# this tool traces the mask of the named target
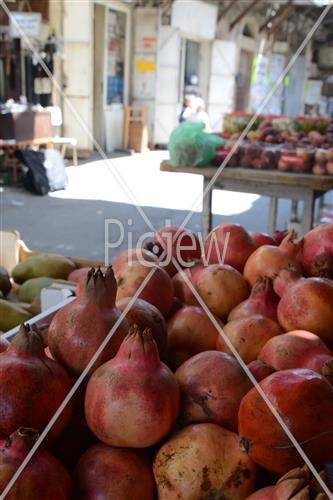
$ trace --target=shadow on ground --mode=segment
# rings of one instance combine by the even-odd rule
[[[150,230],[135,207],[130,204],[108,201],[54,198],[50,196],[42,197],[36,196],[18,188],[5,188],[1,196],[1,228],[6,229],[17,229],[25,243],[33,250],[57,253],[85,258],[99,259],[104,260],[105,252],[105,219],[115,219],[121,222],[124,228],[124,238],[108,257],[112,257],[128,246],[128,230],[134,246],[141,235]],[[249,209],[240,214],[224,216],[220,215],[213,215],[213,225],[228,221],[243,224],[248,230],[257,231],[266,231],[268,204],[268,198],[261,197],[253,203]],[[163,208],[143,207],[144,211],[154,227],[160,229],[168,219],[175,225],[180,225],[183,221],[188,212],[184,210],[176,210]],[[283,200],[278,220],[278,226],[282,228],[286,226],[290,210],[290,202]],[[201,228],[201,214],[195,212],[186,226],[199,232]],[[119,229],[114,223],[109,226],[108,242],[112,245],[119,237]],[[130,218],[133,224],[127,223]]]

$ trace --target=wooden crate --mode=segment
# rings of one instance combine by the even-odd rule
[[[31,256],[40,254],[41,252],[30,250],[21,238],[19,232],[16,230],[0,230],[0,265],[6,268],[11,273],[12,269],[20,262],[25,260]],[[83,259],[71,256],[66,256],[69,258],[75,263],[78,268],[85,267],[92,267],[105,266],[103,261],[88,259]]]
[[[124,122],[124,128],[123,145],[124,149],[132,149],[137,152],[145,152],[148,148],[148,128],[145,122],[145,109],[142,107],[136,107],[129,106],[125,107]]]

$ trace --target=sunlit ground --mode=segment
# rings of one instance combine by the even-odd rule
[[[69,180],[68,188],[64,191],[52,193],[50,196],[57,198],[99,200],[128,203],[135,203],[143,206],[156,207],[179,210],[189,210],[202,211],[202,176],[178,173],[161,172],[158,167],[161,161],[168,158],[168,152],[157,151],[104,161],[103,160],[90,162],[77,168],[73,167],[67,168]],[[261,197],[253,194],[215,191],[213,198],[213,214],[224,215],[240,214],[250,209],[253,203]]]

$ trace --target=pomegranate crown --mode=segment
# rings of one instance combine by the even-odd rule
[[[36,325],[22,324],[21,325],[18,332],[15,336],[8,349],[11,349],[22,354],[44,356],[44,346],[42,336],[39,330]]]
[[[88,299],[92,300],[101,305],[114,305],[116,299],[117,289],[117,284],[112,267],[113,266],[109,266],[106,270],[104,275],[99,266],[97,270],[93,267],[88,271],[87,277],[84,296]]]
[[[123,357],[136,361],[144,360],[144,361],[149,363],[153,366],[158,365],[160,361],[158,349],[150,328],[141,329],[138,325],[135,324],[131,326],[128,334],[121,345],[117,355],[121,358]]]

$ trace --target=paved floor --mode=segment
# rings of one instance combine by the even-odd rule
[[[87,258],[104,259],[106,238],[112,249],[107,250],[110,259],[128,245],[131,238],[134,245],[142,234],[151,231],[144,217],[145,215],[156,229],[163,226],[168,218],[175,225],[182,223],[189,210],[195,208],[187,227],[200,231],[200,222],[202,177],[197,175],[178,174],[159,171],[159,162],[168,156],[166,152],[158,151],[111,159],[107,163],[94,159],[79,166],[67,168],[69,184],[66,190],[56,192],[44,197],[35,196],[19,188],[5,187],[1,195],[1,228],[18,228],[22,238],[31,249]],[[268,199],[257,195],[215,191],[213,195],[214,225],[226,221],[239,222],[250,230],[265,231],[267,222]],[[290,211],[290,202],[284,199],[280,204],[278,222],[280,228],[286,227]],[[106,219],[114,219],[108,224],[109,234],[105,237]],[[120,223],[124,227],[124,238],[120,238]],[[136,208],[135,203],[139,204],[142,214]]]

